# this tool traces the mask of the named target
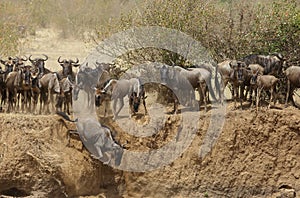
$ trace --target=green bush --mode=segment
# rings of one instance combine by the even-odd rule
[[[155,1],[147,0],[140,5],[140,9],[123,16],[118,20],[114,21],[113,26],[104,26],[99,29],[98,34],[100,40],[115,32],[123,30],[135,26],[160,26],[175,29],[186,33],[202,43],[212,54],[216,61],[221,61],[227,58],[238,58],[253,53],[267,54],[271,53],[280,52],[291,62],[298,61],[299,50],[300,32],[299,25],[300,21],[299,6],[295,0],[290,0],[266,1],[262,3],[254,1],[226,0],[218,1],[194,0],[159,0]]]

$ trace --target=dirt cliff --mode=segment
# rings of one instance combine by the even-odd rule
[[[15,114],[1,114],[0,125],[0,194],[8,196],[57,197],[67,196],[71,197],[86,196],[109,197],[265,197],[300,196],[300,190],[300,111],[292,107],[280,110],[276,109],[267,110],[263,109],[258,113],[253,110],[243,110],[227,111],[225,124],[216,144],[211,152],[202,159],[199,156],[200,147],[210,122],[210,113],[201,113],[200,127],[195,138],[189,148],[177,159],[169,165],[154,171],[142,173],[123,172],[104,165],[99,161],[92,159],[87,151],[83,149],[80,140],[72,137],[68,146],[67,130],[76,127],[72,124],[64,122],[56,115],[38,116]],[[141,146],[145,149],[154,147],[151,138],[146,140],[146,144],[123,131],[115,135],[117,140],[123,142],[130,142],[129,149],[135,149]],[[155,137],[155,145],[159,147],[174,134],[170,130],[167,135],[160,134]],[[173,118],[170,122],[170,127],[175,130],[178,119]],[[106,121],[107,125],[116,129],[114,122]]]

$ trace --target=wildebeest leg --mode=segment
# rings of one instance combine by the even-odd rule
[[[65,110],[69,116],[70,114],[70,102],[71,100],[69,95],[66,95],[65,102],[64,107],[65,105]]]
[[[42,91],[40,94],[40,107],[39,114],[42,114],[43,104],[44,106],[43,102],[44,104],[44,94]]]
[[[120,105],[116,113],[116,118],[123,107],[124,105],[124,98],[119,98],[120,104]]]
[[[113,109],[112,107],[113,113],[113,119],[115,120],[117,116],[116,113],[117,101],[119,100],[116,98],[114,99],[113,100]]]
[[[32,93],[33,100],[33,104],[32,113],[35,114],[36,112],[36,108],[38,101],[38,94],[36,93]]]
[[[291,88],[291,84],[289,80],[287,80],[287,91],[285,105],[287,107],[289,99],[291,99],[293,103],[294,106],[294,102],[292,97],[293,91]]]
[[[271,92],[270,95],[271,93],[270,99],[269,106],[268,104],[268,109],[270,109],[272,101],[274,102],[274,107],[276,102],[276,97],[274,98],[275,91],[274,88],[275,85],[271,87],[270,92]]]
[[[177,114],[178,111],[179,101],[175,94],[173,93],[172,92],[173,99],[174,97],[174,101],[173,112],[171,113],[176,114]]]
[[[256,109],[258,112],[259,108],[259,105],[261,92],[263,88],[257,88],[257,92],[256,105]]]
[[[252,108],[255,104],[255,102],[257,95],[257,89],[255,87],[251,87],[251,93],[250,91],[251,96],[250,94],[251,98],[251,106]],[[253,91],[254,93],[254,98],[253,95]]]
[[[233,94],[234,102],[234,109],[236,109],[237,108],[236,103],[236,101],[238,97],[238,86],[237,85],[233,85],[232,94]]]
[[[245,98],[244,92],[245,90],[245,85],[242,84],[238,87],[240,87],[239,94],[240,92],[240,99],[244,100]],[[246,96],[247,96],[247,95],[246,94]]]
[[[248,102],[249,100],[252,104],[252,98],[253,90],[251,86],[248,86],[246,90],[246,97],[245,97],[247,101],[248,92],[249,94],[249,98]]]
[[[244,95],[243,91],[244,93],[244,88],[245,88],[242,84],[240,87],[240,95],[239,99],[240,101],[240,105],[241,109],[243,109],[243,105]]]
[[[22,91],[20,98],[21,96],[21,112],[23,113],[24,112],[24,108],[26,100],[25,101],[26,96],[25,95],[25,91]]]
[[[145,98],[146,97],[142,96],[144,98],[142,98],[144,109],[145,115],[149,114],[148,113],[146,106],[146,103]]]
[[[29,112],[30,114],[31,110],[31,96],[32,98],[30,90],[28,90],[26,91],[27,99],[27,112]]]
[[[200,83],[199,90],[198,90],[200,98],[200,102],[199,100],[200,103],[204,102],[204,106],[206,113],[207,111],[207,104],[206,91],[206,87],[205,83]]]
[[[130,96],[129,94],[129,117],[131,117],[134,113],[133,105],[134,101],[133,101],[135,96],[134,96],[133,92]]]
[[[219,95],[221,102],[222,106],[224,103],[224,99],[225,97],[224,92],[226,87],[228,83],[228,80],[226,79],[225,78],[224,83],[222,83],[220,91],[220,97]]]
[[[55,111],[54,97],[54,93],[53,95],[50,90],[48,95],[50,100],[51,101],[49,101],[51,105],[51,110],[48,111],[51,113],[54,111]]]

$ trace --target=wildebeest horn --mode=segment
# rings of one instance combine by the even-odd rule
[[[63,63],[63,61],[60,61],[61,56],[59,56],[58,61],[57,59],[58,63]]]
[[[79,59],[77,57],[76,60],[75,64],[76,62],[76,64],[79,63]],[[73,62],[74,62],[74,61],[73,60]]]
[[[46,58],[41,60],[46,61],[48,60],[48,56],[44,54],[41,54]]]
[[[20,59],[23,61],[27,61],[29,59],[25,56]],[[24,57],[25,57],[25,58],[24,59]]]
[[[31,54],[28,59],[30,60],[28,61],[34,61],[30,58],[33,56]]]
[[[281,60],[285,59],[284,58],[282,54],[280,53],[276,53],[276,56]]]

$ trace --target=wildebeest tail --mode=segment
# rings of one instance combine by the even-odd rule
[[[65,112],[57,111],[56,114],[62,117],[66,120],[72,122],[77,122],[78,120],[79,119],[72,120]]]

